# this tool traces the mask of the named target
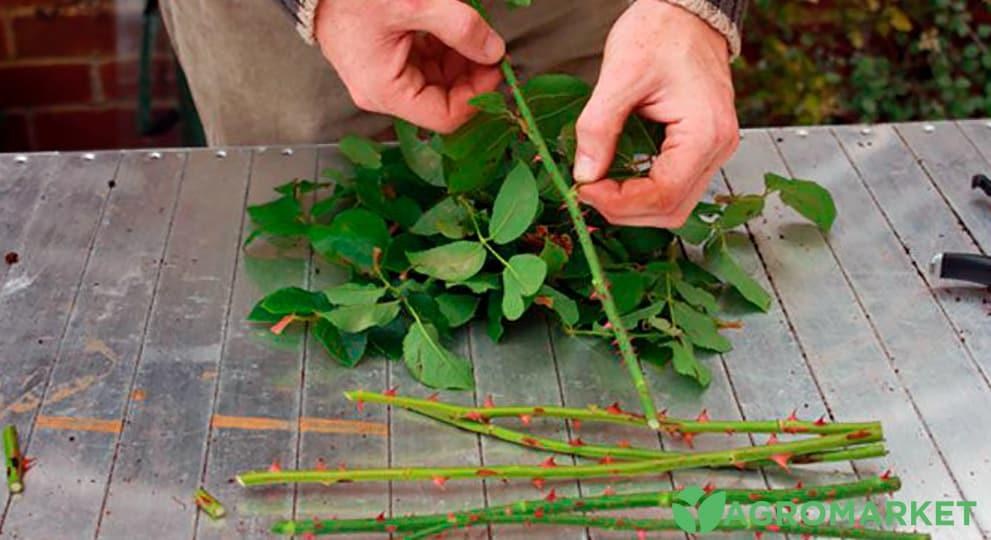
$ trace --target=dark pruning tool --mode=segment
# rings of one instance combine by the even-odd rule
[[[25,470],[25,460],[22,456],[20,451],[17,432],[15,426],[11,425],[7,425],[3,430],[2,434],[5,459],[5,465],[7,482],[10,493],[19,493],[23,491],[23,478]]]
[[[930,272],[933,277],[966,281],[982,285],[991,286],[991,257],[979,254],[959,253],[948,252],[936,254],[930,262]],[[991,179],[982,174],[977,174],[972,179],[971,185],[972,189],[981,189],[986,195],[991,196]]]

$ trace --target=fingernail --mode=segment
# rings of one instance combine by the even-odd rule
[[[595,162],[591,157],[583,153],[579,153],[576,158],[573,174],[576,181],[581,183],[585,183],[595,181]]]
[[[483,45],[485,55],[497,62],[503,55],[504,51],[504,44],[502,39],[498,35],[493,32],[490,32]]]

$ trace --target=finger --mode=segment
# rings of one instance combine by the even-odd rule
[[[621,73],[604,64],[597,84],[589,100],[576,123],[577,149],[573,174],[576,181],[582,183],[592,182],[601,179],[605,174],[614,156],[618,138],[622,132],[626,120],[640,98],[633,84],[629,84],[625,76],[626,70]]]
[[[466,4],[457,0],[428,0],[422,4],[412,16],[410,29],[428,32],[472,61],[489,65],[498,62],[505,53],[505,42],[482,18],[477,11]]]
[[[480,66],[453,86],[429,84],[424,74],[414,65],[407,65],[383,98],[387,112],[425,128],[442,133],[451,133],[473,116],[476,111],[468,103],[469,99],[479,93],[494,90],[502,79],[498,69],[494,67]]]

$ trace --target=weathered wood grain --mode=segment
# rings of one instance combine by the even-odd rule
[[[39,413],[45,417],[67,417],[103,420],[120,426],[131,380],[142,340],[178,191],[184,158],[176,155],[153,161],[137,153],[124,157],[117,174],[70,321],[53,368],[50,386]],[[6,524],[6,531],[16,537],[58,538],[68,535],[94,536],[118,433],[113,431],[80,431],[37,427],[27,443],[35,460],[46,465],[31,472],[32,496],[13,504]],[[53,519],[48,510],[61,507],[58,519]]]
[[[157,537],[190,538],[196,514],[191,499],[199,480],[204,447],[235,258],[238,252],[238,237],[250,155],[246,152],[230,152],[222,159],[207,151],[190,151],[162,266],[138,362],[125,386],[126,393],[125,424],[120,435],[98,531],[98,538],[131,538],[145,536],[152,530]],[[155,200],[148,207],[156,209]]]
[[[0,257],[10,252],[18,253],[22,234],[36,206],[41,200],[41,193],[53,177],[52,172],[62,160],[54,156],[33,156],[26,162],[22,163],[16,160],[13,155],[0,156]],[[0,265],[0,283],[2,283],[11,265],[4,263]]]
[[[991,120],[985,119],[963,120],[957,122],[958,127],[964,132],[966,136],[974,145],[987,162],[991,164]],[[991,177],[991,166],[989,166],[982,173]]]
[[[345,368],[329,357],[320,344],[311,335],[307,340],[307,350],[303,384],[302,416],[307,418],[342,419],[388,425],[387,407],[368,405],[359,412],[354,404],[344,398],[343,391],[361,389],[379,391],[387,387],[387,360],[380,358],[368,358],[355,368]],[[343,518],[373,517],[389,508],[389,486],[385,483],[360,483],[347,486],[324,486],[304,485],[298,487],[295,513],[299,518],[337,516]],[[364,433],[321,433],[304,430],[300,435],[298,467],[312,467],[321,458],[330,468],[344,462],[348,467],[379,468],[388,466],[388,438],[380,435]],[[343,269],[328,263],[318,256],[314,256],[310,280],[311,288],[324,288],[346,281],[346,275]],[[319,149],[319,169],[343,166],[343,161],[334,147]],[[381,535],[372,535],[367,538],[376,538]]]
[[[42,183],[45,169],[52,179],[43,184],[40,198],[29,215],[19,214],[25,221],[20,238],[14,249],[19,255],[21,261],[7,269],[6,278],[0,285],[0,372],[0,423],[16,425],[22,436],[29,437],[40,403],[47,389],[53,361],[58,352],[88,258],[88,254],[101,218],[109,189],[107,182],[113,179],[119,162],[119,154],[107,154],[84,164],[79,156],[64,156],[49,170],[43,163],[37,171],[43,178],[33,177]],[[4,489],[0,495],[0,528],[3,528],[10,500]]]
[[[950,395],[964,395],[980,404],[989,398],[969,377],[977,374],[948,323],[869,196],[836,140],[826,129],[812,129],[807,137],[798,137],[778,130],[773,136],[791,174],[818,179],[833,193],[840,211],[828,244],[816,228],[797,225],[781,229],[785,239],[766,243],[770,259],[783,260],[783,252],[795,245],[804,254],[803,287],[795,292],[796,299],[803,293],[817,293],[816,318],[829,314],[830,320],[818,319],[819,326],[831,325],[836,334],[819,331],[818,339],[842,338],[842,350],[833,350],[828,362],[843,377],[842,404],[832,403],[836,412],[860,399],[858,412],[883,420],[892,452],[888,465],[915,480],[898,495],[907,500],[924,498],[935,492],[956,497],[964,462],[972,472],[977,450],[967,451],[967,444],[987,444],[980,436],[972,439],[962,431],[946,401]],[[774,222],[791,220],[779,204],[773,207],[767,220]],[[981,536],[974,526],[952,531],[953,538]],[[803,337],[801,317],[796,313],[793,319]],[[924,328],[925,339],[909,339]],[[952,533],[937,528],[933,533],[942,536]],[[809,335],[807,350],[813,348],[813,339]],[[955,478],[947,473],[947,463]],[[848,328],[845,322],[857,321]]]
[[[214,414],[243,417],[258,417],[296,422],[299,416],[302,368],[305,351],[303,329],[297,326],[276,337],[267,328],[243,322],[252,306],[265,294],[285,286],[305,286],[309,264],[309,249],[301,242],[281,248],[260,238],[244,252],[239,260],[228,317],[228,329],[219,370],[219,384]],[[225,429],[211,429],[204,482],[212,488],[211,492],[226,504],[228,516],[222,521],[199,519],[197,538],[267,538],[272,520],[291,516],[294,490],[289,485],[247,490],[228,481],[241,471],[267,468],[276,460],[281,466],[292,467],[296,461],[298,431]],[[272,188],[295,178],[313,178],[316,171],[316,151],[312,147],[285,154],[278,149],[255,150],[248,196],[248,205],[268,202],[276,195]],[[253,226],[246,221],[245,234]]]

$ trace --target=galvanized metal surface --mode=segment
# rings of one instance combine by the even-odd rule
[[[274,338],[242,322],[250,306],[263,293],[283,285],[324,286],[343,280],[341,271],[298,248],[259,243],[243,251],[245,205],[270,199],[272,187],[293,177],[309,177],[340,159],[332,147],[303,147],[76,154],[0,155],[0,251],[17,251],[19,263],[0,266],[0,422],[17,424],[27,453],[40,459],[24,494],[12,497],[0,490],[0,538],[265,538],[268,524],[278,517],[402,515],[411,512],[441,512],[539,495],[529,482],[450,482],[444,487],[410,483],[241,489],[229,482],[236,472],[279,462],[285,466],[384,466],[539,462],[542,454],[441,427],[410,414],[369,405],[359,412],[340,393],[351,388],[400,390],[427,396],[399,364],[371,358],[355,371],[332,364],[305,330]],[[796,408],[800,416],[884,420],[892,454],[883,460],[816,467],[816,481],[870,475],[890,467],[907,480],[900,498],[964,498],[978,502],[973,526],[933,530],[937,538],[985,538],[991,529],[991,295],[986,289],[941,282],[925,273],[927,260],[938,251],[991,251],[991,200],[970,188],[970,175],[991,170],[991,124],[979,121],[746,131],[739,152],[712,183],[711,192],[759,192],[764,171],[812,178],[830,187],[840,210],[835,230],[827,238],[777,202],[732,240],[732,248],[745,268],[773,293],[775,303],[766,315],[737,309],[746,329],[729,334],[735,350],[707,359],[715,378],[705,394],[668,372],[647,373],[658,400],[674,414],[746,418],[784,417]],[[604,344],[564,336],[538,316],[509,329],[504,344],[492,344],[481,325],[459,334],[456,348],[475,363],[477,392],[443,394],[444,399],[481,404],[489,395],[497,402],[634,405],[626,378]],[[547,483],[561,494],[657,488],[712,481],[720,485],[785,486],[812,476],[699,471],[641,481]],[[646,447],[681,449],[682,442],[623,428],[544,422],[538,427],[545,436],[629,442]],[[217,522],[196,514],[190,496],[202,484],[224,502],[230,516]],[[494,538],[583,537],[589,532],[498,528]],[[748,443],[748,436],[699,439],[702,448]],[[630,515],[662,515],[651,509]]]

